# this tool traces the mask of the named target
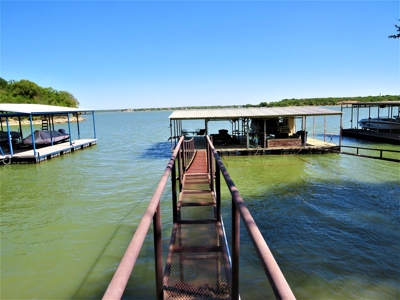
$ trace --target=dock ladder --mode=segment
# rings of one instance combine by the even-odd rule
[[[41,122],[42,122],[41,126],[41,130],[43,131],[47,131],[49,130],[48,127],[49,129],[48,124],[48,119],[42,119]]]

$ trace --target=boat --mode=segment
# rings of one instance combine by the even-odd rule
[[[57,131],[44,131],[36,130],[34,133],[34,139],[35,145],[49,145],[66,141],[70,138],[70,134],[66,133],[64,129],[60,129]],[[32,145],[32,134],[23,139],[23,144],[28,145]]]
[[[358,123],[361,127],[363,129],[373,130],[394,131],[399,131],[400,129],[400,121],[399,117],[392,117],[394,118],[386,117],[379,117],[377,118],[367,118],[361,119]]]

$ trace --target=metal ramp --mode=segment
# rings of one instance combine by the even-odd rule
[[[182,135],[175,147],[167,166],[129,245],[103,297],[104,300],[122,299],[123,295],[140,252],[152,223],[153,225],[156,299],[240,299],[239,291],[240,225],[241,220],[251,240],[258,257],[277,299],[290,300],[296,299],[290,288],[241,196],[211,141],[210,137],[206,136],[207,150],[195,150],[194,139],[186,140]],[[172,201],[173,227],[166,264],[163,272],[161,199],[168,180],[172,182]],[[223,177],[232,197],[232,239],[231,243],[232,257],[230,256],[221,215],[221,177]]]
[[[163,291],[164,299],[231,299],[231,269],[230,258],[223,226],[217,213],[217,205],[215,195],[211,188],[211,184],[207,167],[206,151],[197,151],[194,160],[184,176],[177,206],[177,220],[174,224],[165,269],[163,283]]]

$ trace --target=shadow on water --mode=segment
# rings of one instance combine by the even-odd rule
[[[168,141],[164,142],[158,142],[154,144],[145,150],[141,156],[142,159],[169,159],[171,156],[171,143]]]

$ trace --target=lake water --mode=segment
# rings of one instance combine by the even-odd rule
[[[99,113],[95,114],[98,145],[38,164],[1,166],[1,299],[97,299],[101,298],[151,198],[165,168],[170,155],[168,110],[159,112]],[[334,154],[327,155],[223,157],[225,164],[295,294],[298,299],[399,299],[400,295],[400,169],[398,163]],[[267,279],[257,261],[255,253],[243,227],[242,231],[240,285],[241,299],[258,299],[273,298]],[[150,231],[126,291],[125,299],[153,299],[155,294],[152,234]],[[168,185],[162,200],[163,222],[163,247],[166,255],[171,229],[171,191]],[[230,235],[230,200],[227,190],[223,189],[223,216],[229,239]],[[398,146],[365,142],[345,138],[342,144],[399,150]],[[91,122],[82,122],[82,132],[91,132]],[[328,132],[337,132],[337,123],[328,122]],[[187,124],[189,130],[204,127],[194,122]],[[213,124],[213,131],[227,127],[223,124]],[[307,125],[311,136],[312,125]]]

